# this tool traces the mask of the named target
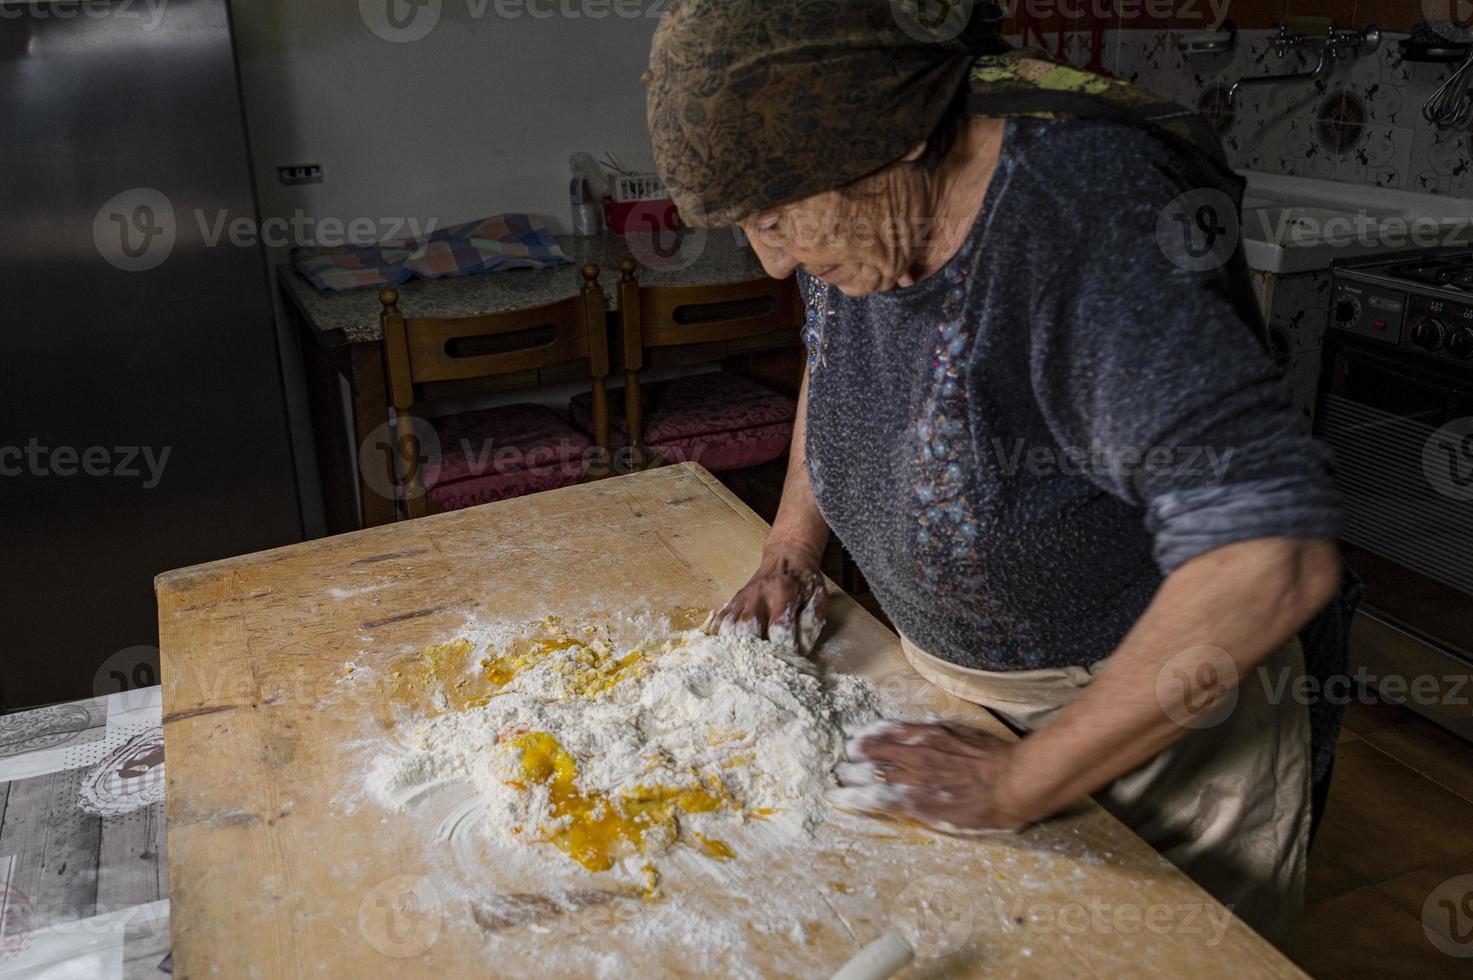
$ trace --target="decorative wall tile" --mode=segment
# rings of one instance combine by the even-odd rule
[[[1311,430],[1317,398],[1323,338],[1326,331],[1330,275],[1322,272],[1267,277],[1270,281],[1271,311],[1268,318],[1271,346],[1283,354],[1283,365],[1293,407],[1307,431]]]
[[[1335,156],[1334,161],[1334,166],[1328,179],[1343,183],[1363,184],[1368,182],[1367,172],[1369,168],[1354,153]],[[1306,176],[1302,173],[1295,176]]]
[[[1071,31],[1066,36],[1066,55],[1068,63],[1076,67],[1083,68],[1089,60],[1091,52],[1091,34],[1086,31]]]
[[[1370,122],[1400,128],[1412,128],[1422,123],[1421,108],[1422,99],[1411,97],[1413,91],[1404,85],[1397,85],[1383,79],[1363,92]]]
[[[1164,96],[1183,87],[1183,76],[1186,71],[1186,61],[1177,44],[1175,32],[1154,30],[1137,33],[1140,39],[1139,62],[1140,79],[1152,90]]]
[[[1138,34],[1141,44],[1140,65],[1144,74],[1159,81],[1182,68],[1182,57],[1179,49],[1174,42],[1175,34],[1170,31],[1153,30]]]
[[[1316,131],[1321,142],[1332,152],[1343,156],[1357,149],[1364,139],[1368,117],[1364,102],[1357,93],[1345,87],[1341,87],[1327,94],[1318,107],[1315,116]]]
[[[1473,197],[1473,175],[1468,134],[1433,129],[1421,116],[1422,104],[1450,74],[1453,66],[1404,62],[1398,43],[1404,35],[1387,35],[1375,54],[1343,60],[1322,78],[1249,86],[1231,103],[1232,123],[1223,128],[1224,144],[1234,165],[1245,169]],[[1274,49],[1275,30],[1243,30],[1232,54],[1188,59],[1178,50],[1172,32],[1125,29],[1111,40],[1120,75],[1155,93],[1186,105],[1211,107],[1223,100],[1211,94],[1241,78],[1308,70],[1315,58],[1298,49],[1279,59]]]
[[[1466,132],[1449,134],[1449,142],[1457,143],[1460,165],[1454,168],[1454,172],[1450,178],[1447,193],[1454,196],[1473,199],[1473,168],[1469,165],[1470,147],[1470,135]]]
[[[1318,179],[1336,179],[1336,173],[1343,161],[1342,156],[1331,152],[1321,141],[1319,132],[1311,119],[1297,115],[1288,117],[1283,132],[1282,151],[1278,154],[1273,171],[1286,175],[1312,177]]]
[[[1385,69],[1384,56],[1384,48],[1395,45],[1386,45],[1377,48],[1375,52],[1360,55],[1350,54],[1336,62],[1332,72],[1338,82],[1364,94],[1369,92],[1382,83]]]
[[[1113,77],[1124,78],[1127,70],[1125,57],[1130,46],[1126,42],[1131,35],[1124,31],[1116,29],[1112,29],[1106,32],[1104,40],[1104,63],[1107,70]],[[1128,70],[1134,70],[1134,62],[1128,66]]]
[[[1415,131],[1407,127],[1377,127],[1377,132],[1385,132],[1385,137],[1390,143],[1390,152],[1383,157],[1378,156],[1368,167],[1367,181],[1378,186],[1397,189],[1409,189],[1410,173]]]
[[[1424,126],[1413,130],[1413,142],[1410,189],[1443,193],[1457,193],[1465,197],[1469,168],[1469,142],[1467,134]]]
[[[1220,135],[1225,137],[1233,131],[1236,115],[1228,97],[1228,85],[1218,82],[1203,89],[1196,101],[1195,108],[1206,117]]]

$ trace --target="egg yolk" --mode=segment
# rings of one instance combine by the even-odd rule
[[[526,733],[516,736],[511,745],[521,752],[520,767],[523,780],[512,785],[542,785],[548,788],[553,819],[545,839],[592,872],[606,871],[622,858],[644,852],[650,838],[661,843],[680,838],[679,814],[741,808],[739,803],[714,776],[698,787],[643,786],[616,797],[601,791],[580,789],[576,784],[577,764],[573,757],[548,733]],[[702,853],[723,861],[735,855],[724,842],[693,834]]]

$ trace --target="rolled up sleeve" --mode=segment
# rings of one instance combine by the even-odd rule
[[[1048,428],[1063,450],[1090,453],[1087,477],[1105,490],[1141,508],[1159,566],[1165,575],[1197,555],[1237,542],[1270,537],[1329,540],[1338,536],[1340,509],[1327,448],[1304,433],[1289,404],[1286,388],[1254,331],[1260,327],[1245,321],[1216,275],[1183,270],[1171,261],[1156,238],[1161,211],[1188,187],[1172,171],[1166,149],[1144,134],[1128,133],[1122,174],[1096,174],[1060,180],[1054,223],[1065,227],[1033,247],[1035,260],[1077,271],[1066,290],[1041,281],[1034,293],[1035,321],[1030,335],[1032,386]],[[1085,187],[1094,191],[1083,205]]]

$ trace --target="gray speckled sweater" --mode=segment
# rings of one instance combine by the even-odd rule
[[[1092,663],[1110,654],[1144,610],[1165,576],[1190,558],[1224,544],[1270,536],[1333,540],[1339,524],[1327,450],[1299,432],[1280,379],[1244,317],[1214,275],[1185,271],[1169,260],[1156,239],[1158,218],[1169,202],[1196,184],[1190,163],[1148,133],[1108,122],[1051,122],[1014,118],[1008,123],[1002,155],[980,217],[961,251],[939,273],[910,288],[853,300],[804,274],[802,284],[809,307],[810,393],[806,450],[818,504],[899,629],[931,654],[968,667],[1003,670]]]

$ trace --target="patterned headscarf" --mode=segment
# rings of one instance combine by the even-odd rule
[[[892,163],[930,135],[946,113],[978,55],[1009,50],[997,31],[1001,15],[990,5],[961,0],[765,0],[673,0],[655,35],[648,75],[648,115],[657,165],[687,224],[715,225],[840,186]]]

